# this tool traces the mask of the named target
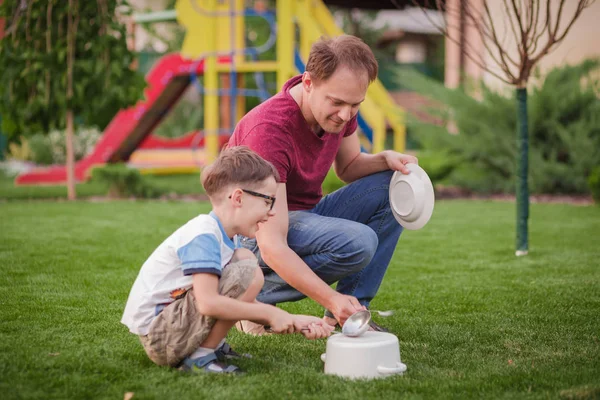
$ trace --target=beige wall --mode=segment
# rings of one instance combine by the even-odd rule
[[[540,68],[542,76],[554,67],[566,64],[576,64],[587,58],[600,57],[600,1],[596,1],[590,7],[586,8],[569,31],[565,39],[544,56],[536,66]],[[469,77],[476,79],[483,78],[487,84],[501,90],[509,87],[491,73],[483,69],[466,56],[461,64],[460,47],[450,40],[446,40],[446,85],[450,87],[456,87],[459,82],[461,73],[465,71]],[[504,1],[496,0],[447,0],[448,7],[457,7],[459,3],[468,1],[473,9],[481,7],[482,1],[486,2],[490,10],[498,37],[505,38],[504,47],[514,59],[518,58],[517,48],[512,30],[507,17]],[[498,75],[504,76],[504,72],[499,68],[481,41],[478,32],[472,28],[467,27],[465,31],[466,40],[470,44],[467,49],[472,54],[478,54],[475,58]],[[564,5],[559,32],[563,32],[567,22],[574,14],[577,4],[577,0],[567,0]],[[459,36],[459,21],[456,13],[447,14],[449,32],[454,38]],[[558,0],[550,0],[552,11],[552,16],[556,17],[558,9]],[[539,42],[537,54],[548,38],[542,37]],[[545,15],[545,5],[541,10],[540,15]],[[532,78],[529,83],[536,83]],[[511,69],[516,72],[516,66]],[[545,0],[540,3],[546,4]]]
[[[484,46],[477,29],[471,23],[464,27],[464,37],[461,37],[461,23],[460,12],[462,3],[468,1],[475,12],[481,12],[484,0],[446,0],[446,25],[447,33],[445,43],[445,85],[450,88],[455,88],[459,86],[464,73],[473,79],[478,80],[482,78],[483,71],[481,66],[483,63]],[[466,45],[468,53],[474,56],[473,58],[464,56],[462,48]]]
[[[547,55],[543,57],[537,65],[542,72],[542,76],[554,67],[566,64],[576,64],[589,57],[600,57],[600,1],[596,1],[590,7],[585,9],[582,14],[576,21],[563,41],[551,50]],[[503,10],[503,1],[487,1],[493,16],[498,23],[500,29],[508,29],[511,34],[510,27],[506,21]],[[566,0],[563,10],[559,32],[563,32],[567,22],[574,14],[576,8],[577,0]],[[495,87],[501,88],[505,85],[489,73],[483,72],[485,82]],[[553,16],[557,15],[557,0],[550,0],[553,6],[552,11]],[[488,65],[494,63],[490,56],[486,54],[485,60]],[[511,42],[512,54],[516,57],[516,46]],[[540,44],[545,43],[547,38],[541,37]]]

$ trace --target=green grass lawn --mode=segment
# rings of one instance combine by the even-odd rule
[[[46,399],[123,398],[125,392],[134,392],[134,399],[293,399],[492,398],[600,398],[600,207],[536,204],[531,206],[530,255],[519,259],[514,256],[514,203],[478,201],[439,201],[430,224],[422,230],[404,232],[373,308],[397,310],[390,318],[374,317],[399,336],[402,358],[408,367],[407,374],[382,380],[352,382],[324,374],[319,356],[325,350],[325,340],[307,341],[298,335],[255,338],[231,331],[229,341],[236,350],[253,354],[254,358],[237,363],[248,372],[243,376],[192,376],[150,363],[137,339],[119,322],[129,290],[143,261],[166,236],[197,213],[210,210],[207,203],[153,202],[10,202],[0,203],[0,266],[0,395],[3,399],[32,398]],[[289,311],[321,315],[322,309],[307,300],[283,305]]]
[[[65,185],[23,185],[15,186],[13,177],[8,177],[0,172],[0,199],[10,201],[32,199],[67,199],[67,189]],[[203,194],[204,191],[200,183],[200,173],[192,174],[164,175],[144,175],[144,179],[157,186],[164,189],[165,193],[175,193],[179,195],[188,195]],[[77,198],[84,198],[94,196],[105,196],[108,191],[108,187],[102,183],[91,180],[90,181],[76,185]]]

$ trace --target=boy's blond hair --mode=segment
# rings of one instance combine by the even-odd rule
[[[216,161],[203,169],[201,176],[201,182],[207,194],[211,198],[217,194],[226,187],[232,185],[243,185],[249,187],[253,187],[271,177],[279,182],[279,173],[273,165],[245,146],[236,146],[223,149]]]

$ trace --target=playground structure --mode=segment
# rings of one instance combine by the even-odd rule
[[[276,73],[278,89],[295,74],[302,72],[312,44],[322,36],[337,36],[343,34],[322,0],[278,0],[274,11],[244,8],[244,0],[178,0],[175,10],[167,18],[174,18],[187,29],[181,51],[161,58],[148,73],[146,78],[148,85],[144,93],[145,99],[128,109],[119,111],[105,130],[93,152],[75,165],[75,179],[79,182],[86,181],[93,167],[107,163],[128,162],[134,167],[159,172],[166,170],[180,172],[197,170],[214,159],[245,111],[245,96],[258,96],[263,102],[269,95],[261,79],[262,73],[272,72]],[[404,151],[405,136],[404,111],[398,108],[378,79],[369,88],[358,115],[359,127],[365,139],[363,143],[373,152],[383,151],[387,126],[391,127],[394,133],[394,149]],[[193,132],[179,139],[161,139],[151,134],[191,83],[195,85],[203,97],[204,127],[202,132]],[[268,20],[272,32],[267,42],[258,47],[250,48],[245,47],[244,16],[257,16]],[[32,170],[15,178],[17,184],[58,184],[66,181],[66,168],[61,165]],[[255,90],[244,88],[244,74],[255,73],[259,88]],[[269,49],[276,45],[276,61],[257,60],[257,55]],[[296,42],[296,27],[299,34]]]

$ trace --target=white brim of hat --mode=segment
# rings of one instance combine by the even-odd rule
[[[406,175],[399,171],[396,171],[391,178],[389,189],[389,197],[391,209],[394,216],[401,226],[409,230],[418,230],[425,226],[431,217],[434,209],[435,197],[432,183],[426,172],[422,168],[416,164],[409,163],[405,166],[412,172]]]

